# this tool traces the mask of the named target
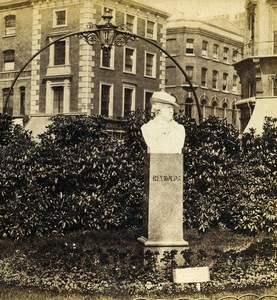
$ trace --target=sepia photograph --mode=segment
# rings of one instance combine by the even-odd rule
[[[277,16],[277,0],[0,0],[0,300],[277,300]]]

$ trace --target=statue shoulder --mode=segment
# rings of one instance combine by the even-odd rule
[[[175,126],[177,130],[181,131],[185,131],[185,127],[181,124],[177,123],[179,122],[174,121],[174,126]]]
[[[150,121],[141,126],[141,130],[146,130],[152,127],[153,125],[153,120],[150,120]]]

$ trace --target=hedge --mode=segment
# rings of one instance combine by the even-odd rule
[[[0,158],[1,162],[0,187],[0,237],[20,238],[30,235],[47,235],[53,232],[61,232],[89,229],[116,229],[130,227],[141,227],[145,146],[140,129],[141,125],[147,121],[142,111],[138,111],[123,120],[126,134],[121,140],[112,136],[107,129],[105,118],[100,116],[55,116],[46,133],[42,134],[40,143],[34,142],[30,133],[18,125],[14,125],[11,118],[6,115],[0,115]],[[193,120],[179,116],[175,118],[185,126],[187,135],[184,152],[184,222],[186,227],[195,227],[204,232],[213,226],[224,226],[237,230],[252,233],[262,231],[271,232],[276,231],[276,125],[276,119],[266,119],[263,136],[255,136],[253,131],[240,138],[237,129],[223,120],[211,116],[199,125]]]

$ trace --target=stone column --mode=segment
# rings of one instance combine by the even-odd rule
[[[148,153],[146,157],[145,184],[143,222],[143,236],[138,238],[138,243],[143,246],[144,253],[148,250],[159,253],[158,258],[158,265],[163,265],[160,261],[165,251],[177,250],[177,254],[175,260],[178,265],[184,265],[184,260],[181,251],[188,249],[188,244],[183,237],[183,154],[175,153]]]

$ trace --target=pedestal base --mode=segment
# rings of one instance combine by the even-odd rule
[[[161,260],[165,257],[165,252],[169,253],[173,250],[177,251],[177,252],[173,259],[177,266],[184,266],[185,264],[184,254],[181,252],[188,250],[189,248],[188,244],[189,243],[184,240],[178,241],[156,241],[150,240],[142,236],[137,239],[138,244],[140,245],[142,249],[144,254],[148,251],[155,253],[156,251],[157,255],[157,266],[161,268],[161,269],[165,267],[165,262]],[[148,262],[143,262],[146,263]]]

